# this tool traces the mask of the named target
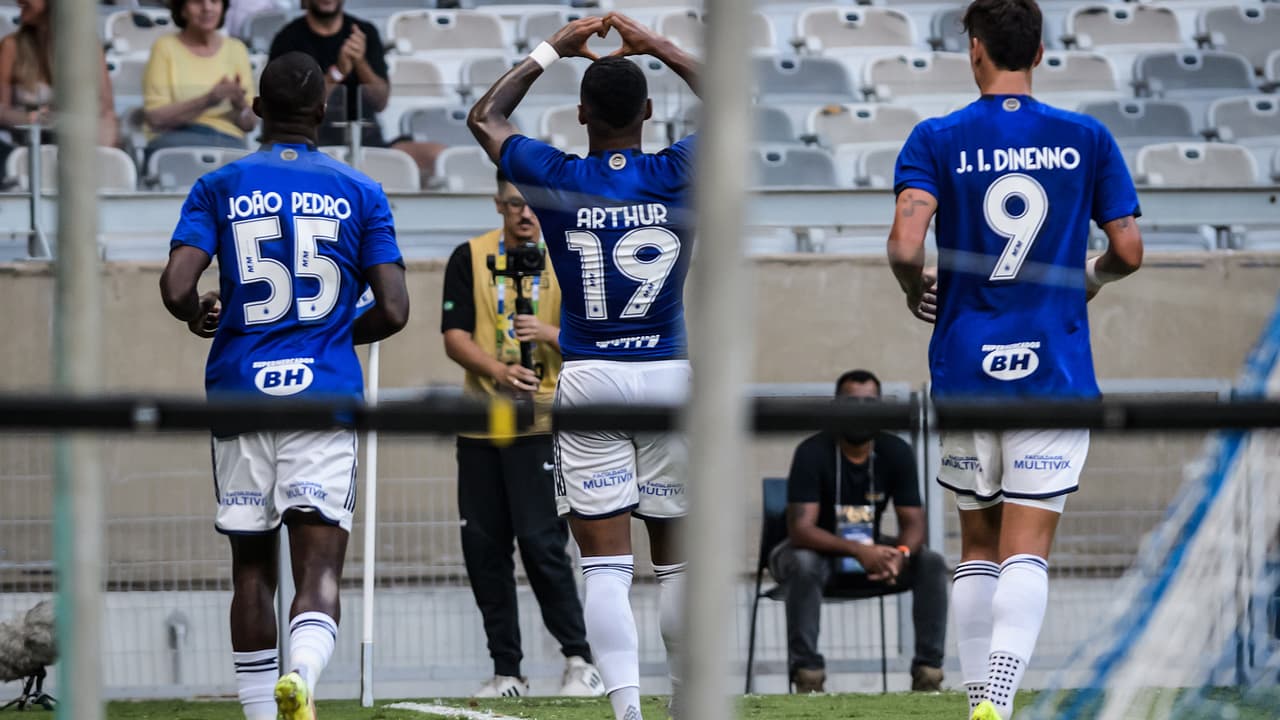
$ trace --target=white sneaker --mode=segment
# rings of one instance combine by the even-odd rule
[[[519,697],[528,695],[530,691],[527,680],[523,678],[507,676],[494,676],[473,694],[473,697],[480,698]]]
[[[595,666],[587,662],[581,656],[568,657],[562,681],[562,685],[558,694],[562,696],[577,697],[598,697],[604,694],[603,680]]]

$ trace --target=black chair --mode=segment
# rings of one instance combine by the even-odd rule
[[[752,609],[745,687],[745,693],[752,692],[758,610],[761,599],[784,600],[783,587],[777,586],[762,591],[763,576],[767,568],[771,551],[786,538],[787,482],[785,478],[764,478],[763,483],[763,508],[760,543],[755,584],[755,591]],[[908,591],[909,586],[896,587],[877,584],[842,584],[840,575],[835,575],[823,591],[824,601],[840,602],[874,598],[879,598],[882,692],[887,692],[887,647],[884,597]]]

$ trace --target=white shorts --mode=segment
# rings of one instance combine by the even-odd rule
[[[1077,490],[1080,475],[1088,454],[1090,436],[1088,430],[1029,430],[1004,432],[954,431],[941,433],[942,454],[938,483],[956,493],[958,506],[963,510],[974,510],[989,507],[1002,501],[1054,510],[1061,512],[1066,495]]]
[[[215,524],[217,531],[227,534],[257,534],[273,532],[279,527],[284,513],[290,510],[316,513],[326,522],[350,532],[356,500],[357,434],[351,430],[294,432],[253,432],[212,440],[215,490],[218,507]]]
[[[564,432],[555,434],[555,454],[557,506],[561,513],[589,519],[606,518],[630,511],[642,519],[682,518],[687,512],[686,482],[688,453],[685,437],[679,434],[642,434],[611,432]],[[559,378],[556,399],[557,408],[601,404],[634,405],[683,403],[687,399],[692,371],[687,360],[629,362],[588,360],[565,362]]]

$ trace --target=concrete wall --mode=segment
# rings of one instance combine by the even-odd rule
[[[1090,306],[1098,374],[1107,378],[1234,377],[1280,293],[1280,255],[1211,254],[1151,257],[1139,276],[1109,288]],[[853,366],[873,368],[887,381],[923,382],[927,377],[926,352],[929,327],[912,319],[883,259],[828,256],[761,258],[754,263],[756,297],[755,380],[762,382],[826,382]],[[224,544],[210,531],[213,506],[209,483],[207,438],[197,436],[109,439],[106,455],[110,480],[107,513],[114,519],[108,544],[115,582],[164,582],[174,578],[225,576]],[[115,264],[105,267],[103,367],[110,391],[200,393],[207,342],[194,338],[162,309],[157,290],[159,263]],[[391,480],[379,519],[387,522],[379,552],[408,574],[424,571],[457,573],[459,560],[452,446],[447,440],[396,440],[381,457],[382,476]],[[0,265],[0,335],[6,346],[0,357],[0,391],[47,389],[51,378],[51,317],[53,279],[47,265]],[[48,530],[50,458],[47,445],[37,439],[0,437],[0,557],[8,561],[39,562],[50,559]],[[443,264],[425,261],[409,267],[412,318],[406,331],[384,344],[382,375],[387,388],[461,382],[461,372],[443,355],[438,328]],[[1178,468],[1198,447],[1195,438],[1135,440],[1109,438],[1096,444],[1091,466],[1114,470],[1134,466]],[[758,506],[758,476],[785,474],[796,437],[758,439],[753,450],[752,476],[743,480],[751,509]],[[1099,483],[1078,499],[1076,507],[1138,507],[1151,494],[1140,483]],[[754,555],[755,528],[743,539],[742,560]],[[752,317],[723,319],[749,328]],[[702,358],[702,368],[714,370],[716,358]],[[20,528],[13,520],[38,520]]]

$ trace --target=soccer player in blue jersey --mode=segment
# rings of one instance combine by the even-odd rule
[[[685,399],[691,375],[686,353],[683,290],[693,243],[691,193],[694,142],[689,137],[654,155],[641,151],[642,126],[652,112],[644,73],[626,55],[656,56],[692,86],[697,70],[691,57],[627,16],[612,14],[571,22],[500,79],[471,110],[469,124],[481,146],[519,188],[542,224],[547,248],[562,289],[561,349],[565,360],[556,397],[557,405],[672,403]],[[582,550],[585,585],[584,617],[588,639],[618,720],[640,720],[638,638],[628,596],[633,574],[631,516],[646,521],[660,593],[661,629],[670,662],[677,656],[684,563],[675,545],[675,521],[685,515],[687,450],[677,436],[595,432],[555,434],[558,488],[568,503],[571,529]],[[547,65],[567,56],[593,58],[581,83],[579,117],[589,133],[589,154],[583,159],[520,134],[508,117]],[[588,38],[618,31],[624,44],[612,57],[596,59],[586,47]]]
[[[316,136],[324,115],[325,84],[322,69],[305,53],[289,53],[267,64],[253,108],[263,120],[262,150],[202,177],[191,190],[173,236],[169,260],[160,282],[165,307],[199,336],[214,338],[205,371],[209,397],[232,395],[277,397],[362,396],[362,371],[353,345],[387,338],[405,326],[409,307],[403,269],[387,198],[376,182],[316,150]],[[218,510],[214,527],[230,539],[232,558],[231,636],[240,700],[247,720],[315,720],[314,688],[335,647],[339,617],[339,585],[356,496],[356,433],[348,428],[309,432],[240,432],[223,427],[215,431],[212,451]],[[288,527],[296,593],[290,613],[290,656],[293,667],[279,678],[274,598],[277,582],[277,533],[282,522]],[[219,290],[198,295],[197,282],[214,257],[219,260]],[[357,300],[367,283],[374,305],[357,318]]]
[[[933,391],[937,398],[1096,398],[1099,394],[1092,362],[1086,303],[1104,284],[1136,272],[1142,259],[1138,198],[1120,152],[1107,129],[1091,118],[1044,105],[1032,97],[1032,70],[1041,60],[1041,12],[1033,0],[975,0],[963,19],[970,38],[970,58],[981,98],[958,112],[918,124],[900,154],[895,175],[896,215],[888,244],[891,265],[914,314],[936,324],[929,352]],[[1087,431],[944,432],[939,482],[956,493],[962,536],[962,561],[956,569],[952,599],[962,672],[974,720],[1009,720],[1015,694],[1038,637],[1047,601],[1047,559],[1066,495],[1075,491],[1090,441]],[[924,272],[924,239],[934,215],[939,256],[937,277]],[[1091,219],[1103,229],[1110,243],[1105,254],[1086,258]]]

